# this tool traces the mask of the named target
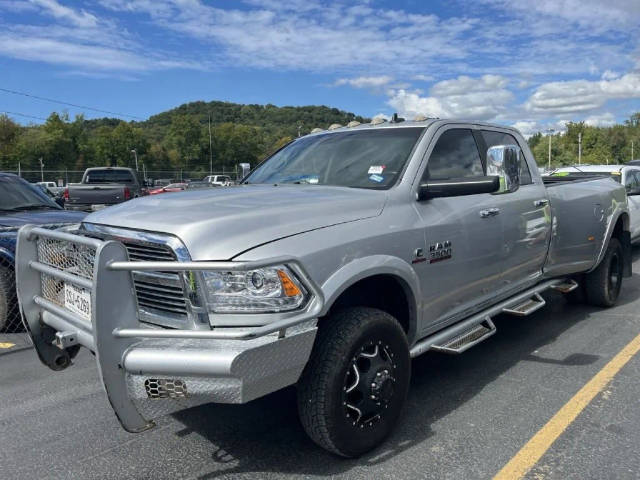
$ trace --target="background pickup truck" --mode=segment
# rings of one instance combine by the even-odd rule
[[[17,260],[18,291],[21,307],[41,361],[54,370],[66,369],[81,346],[94,351],[106,392],[122,426],[135,433],[152,427],[155,416],[207,402],[242,403],[296,383],[299,413],[304,429],[317,444],[341,456],[357,456],[381,443],[399,418],[409,387],[411,358],[428,351],[459,354],[497,332],[491,317],[500,314],[524,317],[546,304],[540,293],[552,288],[576,300],[607,308],[616,302],[624,277],[631,274],[629,220],[624,187],[607,177],[551,178],[544,184],[526,142],[516,130],[489,125],[437,120],[337,128],[299,138],[257,167],[238,188],[187,191],[138,199],[89,215],[75,234],[24,226],[19,232]]]
[[[134,170],[128,168],[108,167],[88,168],[84,173],[81,183],[77,184],[69,184],[64,193],[65,208],[69,209],[90,211],[125,201],[142,195],[142,188]]]

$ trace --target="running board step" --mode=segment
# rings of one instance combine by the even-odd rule
[[[431,349],[439,352],[451,354],[460,354],[491,336],[496,332],[496,327],[488,316],[484,321],[476,325],[456,336],[448,340],[441,345],[432,345]]]
[[[541,308],[546,304],[545,300],[541,297],[539,293],[534,293],[531,297],[516,305],[511,307],[505,308],[501,311],[505,313],[518,316],[526,316],[531,314]]]
[[[576,281],[571,279],[567,279],[567,280],[561,283],[555,285],[550,288],[557,291],[558,291],[564,294],[568,293],[576,289],[579,285]]]

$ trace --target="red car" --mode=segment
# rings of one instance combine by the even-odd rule
[[[155,195],[170,192],[176,192],[185,190],[187,187],[187,183],[174,183],[163,187],[151,189],[149,191],[149,195]]]

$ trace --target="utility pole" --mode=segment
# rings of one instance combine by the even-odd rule
[[[581,131],[578,135],[578,165],[581,165]]]
[[[634,143],[632,139],[631,144],[631,160],[634,160]]]
[[[551,136],[552,134],[555,130],[551,128],[550,127],[547,131],[549,139],[548,154],[548,171],[551,171]]]
[[[301,137],[301,129],[302,125],[300,124],[298,124],[298,137]]]
[[[19,160],[18,163],[18,176],[21,177],[21,165]]]
[[[131,152],[132,153],[134,154],[135,160],[135,166],[137,172],[138,170],[138,160],[137,153],[136,149],[132,149]]]
[[[43,171],[44,164],[43,163],[43,159],[41,156],[39,159],[41,171],[41,181],[44,182]]]
[[[212,175],[212,143],[211,124],[211,115],[209,115],[209,120],[208,124],[209,136],[210,156],[210,175]]]

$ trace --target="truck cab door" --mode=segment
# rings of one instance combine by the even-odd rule
[[[503,216],[494,214],[498,199],[495,195],[487,193],[440,198],[432,198],[414,203],[424,234],[424,245],[422,256],[417,255],[413,265],[420,280],[423,296],[421,333],[425,334],[479,309],[481,305],[495,297],[495,290],[499,289],[502,266],[500,257],[503,238]],[[437,132],[426,155],[427,160],[417,183],[443,179],[485,176],[485,169],[471,128],[460,128],[456,126],[445,126]]]
[[[520,150],[521,154],[519,174],[519,186],[517,190],[496,195],[494,200],[503,218],[504,236],[501,251],[501,260],[503,267],[501,282],[502,288],[518,290],[529,284],[533,284],[542,275],[542,271],[547,255],[551,232],[551,210],[544,185],[539,178],[534,182],[525,156],[516,138],[511,134],[497,130],[482,129],[480,132],[485,154],[488,148],[500,145],[516,145]]]

